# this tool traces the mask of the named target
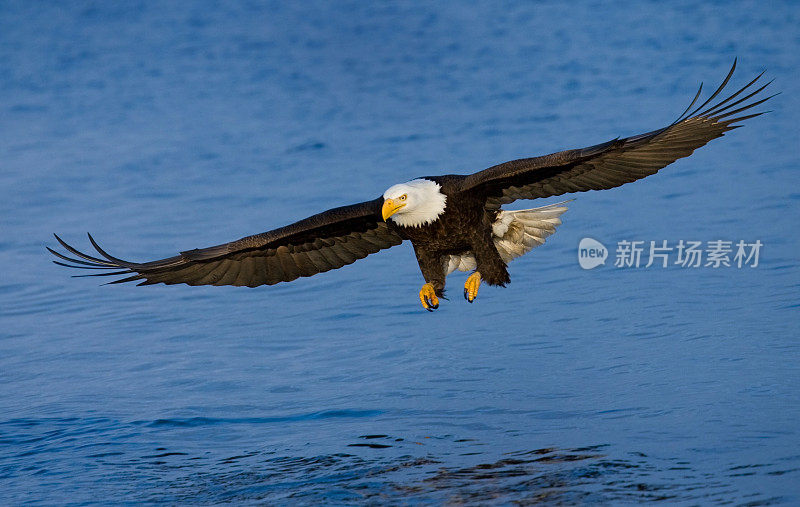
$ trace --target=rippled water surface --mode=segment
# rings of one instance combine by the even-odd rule
[[[184,8],[144,2],[2,2],[0,13],[0,503],[221,502],[321,503],[493,502],[614,503],[661,499],[681,504],[800,504],[798,205],[800,201],[797,130],[800,9],[794,4],[672,2],[605,7],[598,3],[383,4],[195,2]],[[549,243],[511,265],[512,284],[506,289],[484,287],[473,306],[459,298],[464,275],[450,277],[451,297],[434,315],[421,310],[416,295],[422,281],[410,246],[406,244],[333,272],[268,288],[102,286],[51,264],[45,249],[55,232],[83,247],[87,229],[114,255],[148,261],[260,232],[338,205],[374,198],[390,185],[424,174],[473,172],[501,161],[589,145],[667,125],[685,107],[700,81],[719,83],[736,55],[740,85],[766,67],[780,95],[768,105],[772,111],[651,178],[613,190],[579,194]],[[576,245],[586,235],[612,246],[621,240],[759,240],[764,244],[758,268],[599,268],[586,272],[577,265]]]

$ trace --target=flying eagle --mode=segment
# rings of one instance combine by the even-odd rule
[[[70,257],[47,247],[51,253],[66,262],[53,261],[63,266],[104,271],[90,276],[129,275],[109,283],[140,281],[139,285],[164,284],[259,286],[287,282],[345,266],[372,254],[409,240],[413,246],[425,282],[418,294],[424,308],[433,312],[444,292],[446,276],[455,270],[474,270],[464,285],[464,297],[472,303],[483,280],[490,285],[503,286],[510,281],[507,264],[542,243],[561,224],[559,217],[566,210],[565,203],[518,211],[502,210],[501,206],[519,199],[545,198],[575,192],[613,188],[651,175],[739,125],[733,124],[764,113],[745,112],[769,99],[757,97],[771,81],[751,91],[763,72],[735,93],[709,106],[730,81],[737,60],[718,89],[700,106],[692,109],[702,92],[702,85],[689,106],[673,124],[645,134],[613,140],[590,147],[511,161],[468,175],[429,176],[391,186],[377,199],[332,209],[278,229],[207,248],[185,251],[173,257],[142,263],[126,261],[106,253],[89,234],[91,244],[103,258],[85,254],[55,236],[63,248],[78,258]]]

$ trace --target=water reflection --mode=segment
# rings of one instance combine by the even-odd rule
[[[301,499],[326,502],[427,501],[457,504],[492,502],[539,503],[632,502],[664,500],[710,502],[729,501],[735,496],[728,481],[699,471],[687,463],[665,462],[661,467],[643,453],[635,453],[628,459],[610,457],[606,444],[570,449],[547,448],[507,453],[501,459],[476,462],[465,466],[453,465],[448,457],[431,455],[421,456],[384,456],[379,452],[402,444],[405,439],[383,435],[365,435],[347,447],[368,447],[370,454],[337,453],[310,457],[249,454],[222,460],[219,465],[239,464],[237,468],[192,474],[171,484],[171,493],[180,498],[208,501],[240,501]],[[765,504],[778,500],[761,493],[750,495],[751,506]]]
[[[369,433],[344,440],[339,452],[316,454],[270,446],[227,454],[203,447],[201,433],[186,434],[170,444],[150,445],[146,442],[169,442],[169,431],[202,430],[219,425],[206,419],[186,419],[182,425],[165,425],[163,420],[127,422],[101,417],[91,419],[70,418],[22,419],[0,422],[0,444],[9,444],[21,452],[0,459],[0,473],[6,478],[58,476],[68,470],[81,469],[80,479],[73,483],[72,497],[90,499],[96,483],[116,488],[130,501],[214,503],[263,501],[276,502],[299,500],[327,503],[369,503],[389,501],[418,501],[454,504],[500,502],[573,504],[590,502],[607,503],[667,500],[677,502],[739,502],[757,506],[782,500],[768,495],[770,480],[797,470],[791,459],[760,463],[733,463],[726,467],[687,461],[685,456],[670,458],[620,450],[617,445],[603,444],[572,448],[550,447],[499,453],[494,444],[452,434],[426,437]],[[744,494],[737,484],[749,479],[752,487]],[[78,459],[64,449],[76,449],[82,456]],[[192,440],[200,447],[186,446]]]

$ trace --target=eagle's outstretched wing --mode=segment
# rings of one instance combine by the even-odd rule
[[[174,257],[143,263],[135,263],[113,257],[100,248],[90,235],[89,240],[102,257],[89,256],[75,249],[56,236],[62,247],[78,258],[72,258],[47,247],[52,254],[70,263],[53,261],[60,265],[77,268],[102,270],[100,274],[87,276],[130,275],[110,283],[142,280],[139,285],[162,283],[168,284],[257,286],[274,284],[335,269],[354,262],[368,255],[402,243],[402,238],[390,229],[381,217],[382,197],[375,200],[329,210],[284,227],[217,246],[183,252]]]
[[[712,100],[717,97],[730,80],[736,66],[735,62],[721,86],[701,105],[693,110],[702,90],[702,84],[693,101],[680,117],[671,125],[645,134],[612,141],[582,149],[564,151],[540,157],[510,161],[467,176],[462,183],[462,189],[480,192],[486,199],[487,208],[494,209],[518,199],[532,199],[582,191],[608,189],[651,175],[680,158],[688,156],[696,149],[738,127],[735,123],[764,113],[739,114],[767,101],[773,95],[763,98],[757,97],[772,81],[745,94],[762,76],[763,72],[743,87],[728,97],[705,109]]]

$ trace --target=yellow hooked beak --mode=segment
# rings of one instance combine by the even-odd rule
[[[404,202],[397,202],[391,199],[386,199],[383,204],[382,209],[382,216],[385,221],[391,216],[407,204]]]

